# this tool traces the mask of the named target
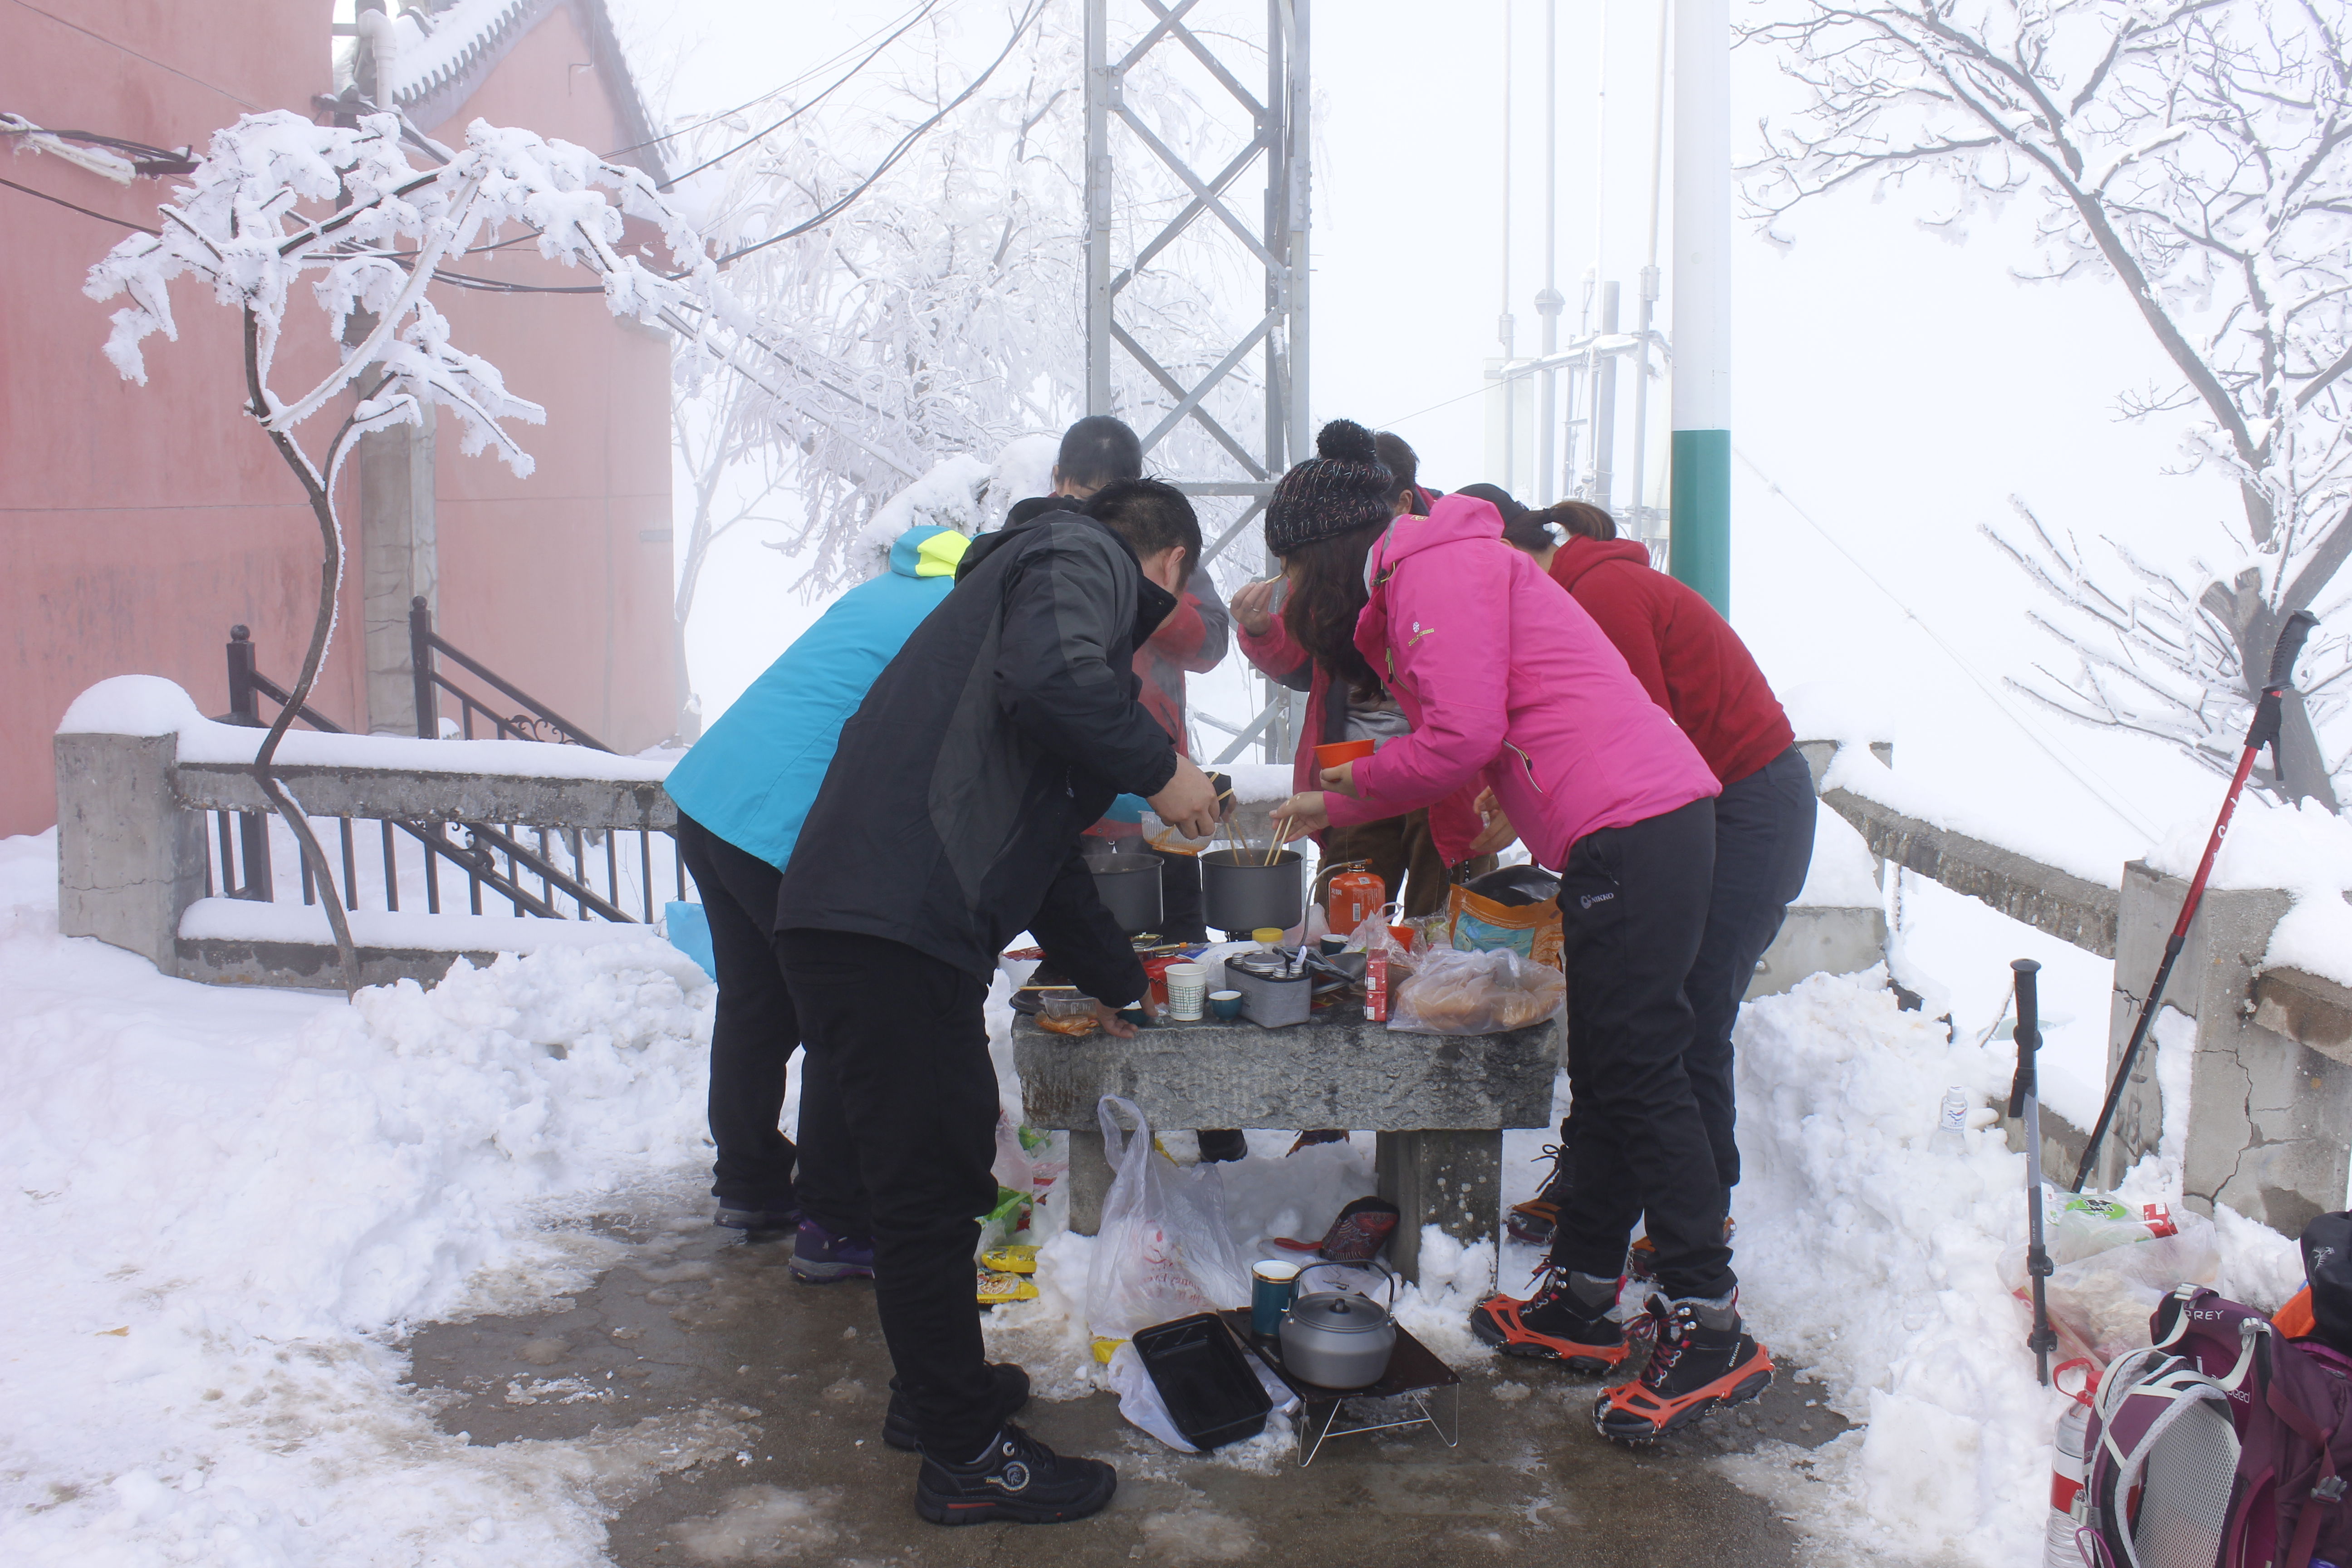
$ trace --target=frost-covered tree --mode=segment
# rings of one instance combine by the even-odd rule
[[[106,353],[124,378],[145,384],[142,341],[154,332],[177,340],[171,283],[192,277],[213,302],[239,310],[243,323],[240,403],[300,482],[320,531],[322,559],[315,626],[289,697],[256,751],[256,782],[298,839],[331,922],[348,989],[358,988],[357,963],[330,863],[273,763],[282,738],[313,688],[334,632],[344,548],[336,492],[340,468],[361,435],[417,422],[428,400],[457,418],[467,456],[489,447],[520,477],[533,463],[506,426],[544,421],[541,408],[508,392],[498,367],[452,343],[449,324],[426,295],[436,272],[477,247],[534,233],[540,254],[596,273],[612,312],[670,328],[688,366],[748,351],[737,332],[750,322],[719,281],[702,237],[635,168],[609,163],[572,144],[475,121],[458,150],[425,142],[393,114],[365,114],[354,127],[320,126],[287,110],[247,115],[215,136],[193,175],[161,209],[160,234],[126,238],[91,269],[85,291],[101,300],[127,294],[131,304],[115,312]],[[305,386],[279,384],[289,307],[305,286],[315,307],[291,323],[333,347],[333,369]],[[647,224],[667,253],[667,266],[649,265],[642,244],[624,240],[628,218]],[[334,426],[321,447],[305,447],[301,427],[324,414]]]
[[[1988,531],[2049,597],[2037,620],[2067,651],[2018,687],[2071,718],[2158,737],[2226,772],[2281,626],[2298,608],[2328,615],[2345,600],[2337,574],[2352,547],[2352,435],[2346,374],[2352,370],[2352,72],[2346,0],[1775,0],[1784,14],[1744,34],[1774,48],[1810,101],[1766,128],[1767,157],[1748,171],[1748,199],[1768,221],[1827,191],[1919,184],[1941,193],[1929,224],[1960,225],[1972,209],[2038,196],[2036,277],[2105,276],[2120,286],[2177,374],[2173,384],[2121,399],[2127,416],[2189,416],[2193,462],[2227,473],[2241,499],[2220,561],[2163,562],[2128,538],[2109,534],[2095,552],[2024,512],[2025,527]],[[2324,753],[2315,727],[2340,714],[2352,643],[2340,634],[2313,644],[2302,700],[2290,700],[2282,750],[2290,794],[2336,803],[2330,775],[2346,761],[2341,742]]]
[[[878,566],[870,525],[895,495],[951,455],[992,459],[1019,436],[1059,430],[1084,411],[1083,49],[1076,6],[1036,5],[1008,19],[1007,41],[976,69],[959,71],[937,19],[904,37],[844,96],[820,82],[804,104],[782,98],[673,139],[674,163],[718,164],[687,184],[725,263],[730,289],[759,315],[767,384],[749,395],[715,381],[681,385],[677,421],[681,464],[698,503],[681,561],[680,632],[709,545],[739,513],[766,520],[764,541],[802,567],[801,592],[825,595]],[[1205,374],[1234,340],[1222,303],[1254,284],[1184,259],[1139,272],[1122,297],[1123,318],[1179,376]],[[1123,85],[1164,141],[1193,156],[1220,132],[1213,109],[1149,59]],[[1211,395],[1218,417],[1246,439],[1256,432],[1263,390],[1244,372]],[[1148,428],[1171,399],[1130,364],[1114,381],[1116,409]],[[1223,458],[1189,423],[1153,455],[1168,471],[1214,473]],[[1120,165],[1120,204],[1143,221],[1168,204],[1139,160]]]

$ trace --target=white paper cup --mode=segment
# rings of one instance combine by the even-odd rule
[[[1169,1002],[1169,1016],[1174,1021],[1198,1021],[1202,1017],[1207,977],[1206,966],[1196,963],[1171,964],[1164,971],[1163,977]]]

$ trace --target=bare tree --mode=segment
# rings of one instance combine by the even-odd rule
[[[490,447],[521,477],[534,466],[505,422],[542,423],[541,408],[509,393],[498,367],[452,343],[448,323],[426,296],[438,271],[509,226],[536,236],[541,253],[596,272],[613,312],[670,326],[692,356],[725,357],[737,344],[722,324],[742,318],[707,258],[702,236],[662,198],[641,170],[604,163],[578,147],[476,121],[461,151],[425,142],[391,113],[364,114],[354,127],[321,126],[283,110],[247,115],[215,135],[189,183],[161,208],[161,232],[125,239],[91,268],[85,292],[100,300],[128,293],[131,304],[115,312],[106,353],[124,378],[145,383],[142,341],[155,331],[177,339],[169,284],[193,275],[215,301],[239,309],[243,324],[242,404],[299,481],[320,529],[323,554],[315,625],[295,683],[257,752],[252,772],[262,792],[296,837],[330,921],[348,990],[359,988],[357,960],[331,867],[303,813],[272,766],[287,731],[310,695],[331,642],[344,553],[336,490],[340,468],[358,436],[419,420],[426,399],[457,416],[467,454]],[[325,342],[334,346],[335,367],[306,389],[282,394],[275,384],[289,305],[307,283]],[[625,215],[652,224],[667,247],[675,273],[646,267],[636,244],[623,251]],[[331,408],[343,416],[315,458],[296,435],[301,425]],[[437,165],[419,171],[408,160],[412,141]]]
[[[2226,770],[2284,618],[2299,608],[2329,612],[2344,598],[2336,578],[2352,547],[2352,447],[2345,378],[2352,362],[2352,79],[2345,0],[1910,0],[1853,5],[1794,0],[1795,16],[1745,28],[1744,37],[1772,47],[1811,97],[1803,110],[1765,128],[1766,157],[1747,171],[1749,203],[1767,221],[1840,187],[1933,183],[1947,203],[1926,221],[1957,226],[1976,207],[2038,195],[2036,278],[2105,275],[2119,284],[2179,376],[2176,384],[2119,400],[2127,417],[2189,415],[2192,459],[2231,477],[2242,508],[2222,528],[2221,561],[2159,563],[2112,536],[2095,556],[2025,512],[2023,528],[1990,531],[2053,605],[2034,619],[2068,650],[2074,668],[2042,666],[2018,689],[2074,719],[2160,737]],[[2352,638],[2314,643],[2303,699],[2291,698],[2282,751],[2291,795],[2336,803],[2330,777],[2344,756],[2324,756],[2315,724],[2337,715]]]

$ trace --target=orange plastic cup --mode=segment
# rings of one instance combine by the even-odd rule
[[[1327,769],[1372,755],[1376,749],[1376,742],[1370,740],[1355,740],[1317,745],[1314,754],[1318,769]]]

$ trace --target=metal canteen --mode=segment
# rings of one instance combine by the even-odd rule
[[[1398,1333],[1392,1314],[1396,1277],[1382,1267],[1389,1287],[1389,1300],[1385,1306],[1356,1293],[1338,1290],[1295,1295],[1279,1326],[1283,1364],[1296,1377],[1321,1387],[1342,1390],[1361,1389],[1378,1382],[1387,1370]],[[1337,1266],[1314,1263],[1297,1277],[1300,1289],[1312,1269]],[[1366,1267],[1353,1262],[1344,1267]]]
[[[1245,933],[1264,927],[1288,930],[1301,924],[1305,901],[1304,859],[1297,851],[1282,850],[1269,866],[1264,849],[1225,849],[1208,851],[1199,855],[1206,925],[1226,931]]]
[[[1159,930],[1162,916],[1161,863],[1157,856],[1148,853],[1099,853],[1085,857],[1097,895],[1123,931],[1131,935]]]

